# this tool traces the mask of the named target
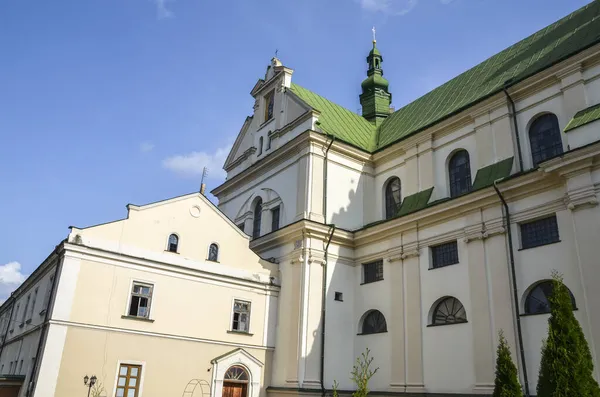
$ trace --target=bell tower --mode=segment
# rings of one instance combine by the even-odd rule
[[[392,96],[388,90],[389,86],[389,82],[383,77],[383,70],[381,66],[383,59],[379,51],[376,46],[375,31],[373,27],[373,47],[367,58],[367,62],[369,66],[367,73],[367,78],[361,83],[362,91],[360,97],[360,101],[362,108],[362,116],[369,121],[377,126],[381,124],[390,113],[390,107]]]

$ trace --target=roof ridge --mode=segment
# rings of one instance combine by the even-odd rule
[[[593,45],[600,43],[600,34],[594,32],[600,32],[600,0],[595,0],[515,43],[509,46],[405,105],[390,115],[378,128],[376,151],[381,149],[433,125],[473,104],[502,89],[507,81],[512,85]]]

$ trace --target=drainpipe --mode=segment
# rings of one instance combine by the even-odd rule
[[[325,397],[326,393],[326,389],[324,385],[324,374],[325,352],[325,333],[326,311],[326,296],[327,276],[328,250],[336,227],[333,223],[330,227],[328,240],[324,250],[324,263],[322,267],[322,279],[321,324],[321,334],[320,369],[320,375],[321,391],[322,397]],[[327,146],[325,153],[323,173],[323,223],[327,225],[327,192],[328,170],[328,153],[336,138],[332,136],[331,142]]]
[[[331,141],[325,151],[324,165],[323,172],[323,215],[324,219],[322,223],[327,224],[327,193],[328,171],[328,154],[331,147],[335,140],[333,135]]]
[[[325,247],[324,259],[324,263],[322,267],[323,272],[322,277],[323,282],[322,285],[322,293],[321,316],[322,321],[321,338],[320,374],[322,396],[324,397],[326,394],[326,390],[324,384],[324,373],[325,351],[325,330],[326,308],[327,263],[328,263],[328,249],[335,231],[336,227],[333,223],[329,230],[329,237],[327,243]]]
[[[48,332],[51,305],[56,293],[56,288],[55,288],[62,270],[62,261],[59,256],[53,281],[51,287],[51,292],[48,299],[44,320],[38,343],[35,360],[32,366],[29,379],[30,379],[25,396],[33,396],[35,391],[36,383],[33,379],[35,375],[42,351],[42,347]]]
[[[516,115],[516,111],[515,104],[513,100],[509,94],[506,88],[508,82],[506,82],[503,91],[507,98],[510,106],[515,133],[516,139],[517,149],[519,164],[519,172],[522,172],[524,169],[523,162],[523,158],[521,148],[520,138],[517,120]]]
[[[16,300],[12,297],[12,296],[8,298],[13,300],[10,312],[8,319],[6,330],[2,341],[2,345],[0,347],[0,359],[1,361],[2,354],[5,346],[9,331],[12,320],[13,314],[15,307]]]
[[[520,315],[520,307],[518,297],[514,256],[513,249],[512,235],[510,223],[510,215],[509,208],[505,199],[496,184],[504,178],[500,178],[493,183],[494,188],[503,205],[505,216],[505,222],[507,233],[509,249],[509,255],[510,267],[512,278],[512,282],[513,298],[515,303],[517,334],[523,373],[523,377],[525,393],[525,397],[530,397],[527,372],[525,355],[523,343],[522,331]]]

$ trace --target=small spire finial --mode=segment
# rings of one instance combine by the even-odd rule
[[[276,49],[275,52],[275,58],[278,58],[278,49]]]
[[[373,38],[373,43],[376,43],[376,30],[374,26],[373,26],[372,30]]]

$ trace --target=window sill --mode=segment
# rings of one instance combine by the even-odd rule
[[[372,335],[383,334],[389,332],[387,331],[384,331],[380,332],[364,333],[358,333],[357,336]]]
[[[560,243],[561,241],[562,240],[557,240],[555,241],[554,241],[546,243],[533,246],[524,248],[520,248],[518,251],[528,250],[531,249],[544,246]]]
[[[179,254],[179,252],[169,251],[170,250],[165,250],[163,251],[168,253],[175,254]]]
[[[271,118],[265,121],[258,127],[257,132],[259,131],[266,126],[275,120],[274,116],[273,118],[272,116]]]
[[[532,313],[525,313],[519,314],[519,317],[524,317],[537,316],[546,315],[550,315],[551,313],[549,310],[548,312]],[[573,311],[578,311],[578,308],[573,308]]]
[[[461,321],[452,323],[434,324],[430,324],[426,326],[428,327],[432,327],[449,326],[454,325],[465,324],[469,322],[467,321]]]
[[[461,262],[456,262],[454,263],[453,263],[441,265],[435,267],[431,267],[427,270],[435,270],[459,264]]]
[[[127,315],[122,315],[121,318],[124,319],[135,320],[137,321],[148,322],[152,323],[156,320],[142,317]]]
[[[220,263],[218,260],[214,260],[206,259],[207,262]]]
[[[382,279],[367,282],[363,282],[359,284],[361,285],[372,284],[380,281],[384,281],[383,277]]]
[[[25,324],[26,322],[26,324],[30,324],[32,321],[31,317],[30,319],[26,320]]]
[[[227,333],[232,334],[236,334],[249,336],[253,336],[254,334],[244,331],[231,330],[227,330]]]

